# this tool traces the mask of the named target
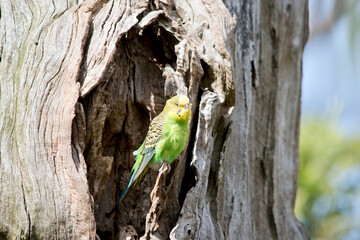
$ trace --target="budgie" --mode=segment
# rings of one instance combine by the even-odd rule
[[[114,212],[118,205],[124,198],[128,192],[130,190],[134,189],[140,182],[149,168],[159,168],[161,164],[170,164],[177,158],[184,148],[188,139],[188,124],[191,114],[189,98],[183,95],[177,95],[168,100],[162,112],[156,117],[151,122],[145,139],[139,149],[134,152],[135,158],[135,163],[131,171],[131,177],[125,189],[113,208],[109,213],[105,213],[107,218]]]

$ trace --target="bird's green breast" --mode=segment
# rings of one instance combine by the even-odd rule
[[[173,160],[177,158],[184,148],[188,138],[188,121],[181,122],[173,121],[169,120],[164,123],[163,133],[163,137],[159,142],[156,148],[156,155],[154,159],[156,161],[165,161],[171,164]]]

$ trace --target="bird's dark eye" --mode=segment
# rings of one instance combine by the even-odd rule
[[[177,107],[179,107],[179,104],[176,104]]]

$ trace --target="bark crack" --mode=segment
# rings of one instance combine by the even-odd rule
[[[220,179],[218,173],[219,175],[219,169],[221,157],[221,152],[223,151],[223,147],[227,137],[229,128],[229,124],[227,120],[222,116],[215,125],[214,129],[217,129],[218,131],[215,136],[214,147],[211,157],[211,161],[208,178],[208,196],[210,199],[210,213],[214,223],[216,223],[215,229],[217,233],[216,235],[220,237],[221,233],[218,218],[218,188]]]
[[[28,218],[28,232],[27,236],[29,240],[31,237],[31,222],[30,213],[28,212],[26,200],[24,188],[23,183],[23,178],[21,170],[20,169],[21,181],[21,186],[23,197],[24,208],[27,216]]]
[[[180,204],[180,208],[182,208],[184,201],[189,190],[196,185],[197,172],[195,167],[190,164],[192,160],[193,150],[195,145],[197,128],[199,119],[199,110],[200,106],[199,105],[203,92],[200,88],[197,95],[196,109],[195,112],[192,117],[194,120],[190,134],[189,143],[188,142],[186,161],[184,176],[181,185],[181,187],[178,199]]]
[[[248,104],[247,97],[246,82],[247,82],[246,79],[245,74],[243,77],[243,89],[244,101],[245,111],[247,114],[248,110]]]
[[[266,133],[264,146],[263,151],[263,161],[266,160],[266,164],[261,164],[265,167],[267,165],[268,171],[265,170],[265,185],[267,189],[266,197],[267,203],[267,209],[266,209],[268,217],[269,227],[272,235],[274,239],[278,239],[277,225],[276,225],[274,213],[273,211],[275,199],[274,198],[274,169],[274,148],[275,148],[274,144],[275,140],[273,135],[269,134],[270,130],[274,128],[274,118],[273,113],[268,113],[268,117],[266,123]],[[269,94],[269,109],[273,109],[276,111],[274,104],[274,95],[271,91]]]
[[[87,71],[87,67],[86,65],[87,61],[88,53],[89,46],[93,35],[93,23],[91,22],[89,22],[89,29],[86,38],[83,48],[82,57],[82,59],[80,64],[78,81],[80,84],[79,92],[81,88],[81,87],[83,84],[84,83],[85,75]]]

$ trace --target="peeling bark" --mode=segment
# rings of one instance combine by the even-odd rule
[[[43,1],[35,4],[29,1],[2,0],[1,4],[0,27],[0,135],[1,139],[0,172],[0,238],[67,239],[136,239],[259,239],[308,239],[307,233],[293,214],[298,164],[298,136],[300,111],[301,68],[302,52],[307,36],[307,1],[269,1],[151,0]],[[145,137],[149,123],[163,109],[166,99],[176,94],[187,94],[191,101],[192,117],[190,123],[190,137],[186,149],[172,165],[169,173],[164,169],[149,172],[142,183],[123,201],[110,219],[104,218],[127,184],[134,158],[131,153],[138,148]]]

